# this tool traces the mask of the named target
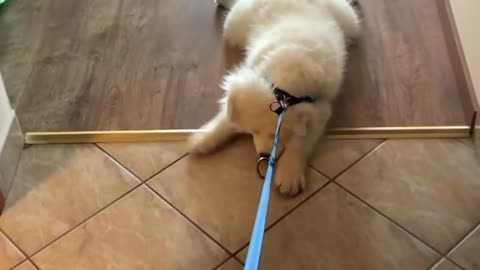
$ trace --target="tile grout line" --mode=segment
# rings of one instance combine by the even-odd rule
[[[156,192],[145,183],[141,182],[134,187],[130,190],[102,208],[97,211],[78,224],[74,226],[53,240],[37,251],[33,253],[29,256],[22,251],[26,258],[26,259],[13,267],[16,267],[25,262],[28,261],[32,262],[33,265],[39,269],[40,269],[31,258],[33,257],[53,244],[58,241],[62,238],[76,229],[90,220],[94,217],[120,200],[136,190],[142,186],[146,187],[147,189],[151,191],[157,196],[164,201],[177,212],[183,217],[185,218],[186,216],[173,206]],[[220,267],[224,263],[228,261],[231,257],[235,256],[205,232],[201,228],[200,230],[203,234],[213,241],[220,247],[230,256],[226,260],[221,262]],[[198,229],[199,227],[189,219],[186,218],[192,225]],[[15,246],[20,249],[16,244]],[[9,239],[12,243],[14,242]]]
[[[86,219],[81,222],[33,254],[29,257],[7,236],[8,239],[24,254],[27,259],[23,261],[15,267],[29,260],[37,268],[36,264],[29,259],[34,256],[69,233],[121,199],[143,185],[144,186],[153,192],[185,218],[205,235],[228,253],[231,256],[219,264],[215,269],[216,269],[232,258],[242,264],[241,260],[236,257],[237,254],[250,244],[249,243],[245,244],[242,248],[233,254],[227,249],[208,234],[198,225],[180,211],[146,183],[148,181],[188,155],[188,153],[182,156],[150,177],[143,181],[141,179],[99,146],[95,144],[101,151],[138,179],[141,182],[130,190],[118,198],[97,211]],[[401,228],[438,253],[442,254],[391,219],[372,206],[361,199],[340,184],[335,181],[338,177],[354,166],[370,154],[382,146],[387,141],[385,140],[377,146],[372,149],[334,177],[332,178],[327,176],[320,171],[310,165],[308,166],[329,180],[310,195],[289,211],[266,228],[266,231],[270,229],[299,207],[304,204],[328,185],[333,182],[340,187],[345,190],[353,196],[361,201],[389,220],[393,223]],[[452,251],[475,231],[478,226],[476,226],[468,233],[451,249],[447,253],[447,254]],[[441,257],[437,263],[442,261],[447,257]],[[6,235],[7,234],[0,229],[1,232]],[[436,265],[435,263],[432,267]]]
[[[444,258],[445,260],[450,262],[455,265],[460,269],[462,270],[466,270],[467,269],[457,263],[452,259],[451,259],[446,256]]]
[[[146,183],[161,173],[169,168],[184,158],[189,155],[189,153],[185,153],[175,160],[149,177],[143,180],[131,171],[122,163],[101,147],[97,144],[95,144],[100,150],[102,152],[106,155],[111,159],[117,163],[123,168],[130,172],[133,175],[141,182],[140,186],[144,186],[145,187],[152,192],[184,218],[196,228],[205,236],[216,244],[230,256],[225,260],[220,262],[220,264],[213,269],[217,269],[233,257],[235,257],[233,253],[231,252],[219,242],[211,236],[202,228],[181,211],[155,190]]]
[[[35,268],[37,270],[41,269],[40,268],[34,261],[29,258],[26,260],[31,263]]]
[[[266,227],[265,231],[267,231],[274,227],[277,224],[282,220],[284,219],[301,206],[303,205],[309,200],[321,191],[332,182],[334,181],[330,179],[311,194],[298,203],[298,204],[288,211],[283,215],[280,217],[270,225]]]
[[[184,154],[151,176],[144,180],[143,180],[134,173],[123,164],[102,148],[98,144],[94,144],[97,148],[120,167],[124,169],[137,179],[139,182],[134,188],[93,214],[54,240],[33,254],[29,258],[27,255],[27,259],[34,256],[61,238],[89,220],[122,198],[131,193],[135,190],[142,186],[146,188],[151,191],[171,207],[178,213],[207,237],[215,243],[222,249],[230,256],[226,260],[221,262],[218,267],[229,260],[230,258],[234,256],[231,252],[203,230],[200,226],[195,223],[172,204],[164,198],[157,192],[146,183],[147,182],[179,161],[188,156],[188,153]]]
[[[93,144],[103,153],[106,155],[119,166],[127,171],[139,181],[139,183],[127,192],[98,210],[50,242],[29,256],[7,236],[7,234],[0,229],[15,246],[27,258],[19,264],[14,267],[16,267],[26,261],[30,261],[36,267],[38,267],[31,258],[62,238],[91,219],[98,214],[143,185],[144,186],[153,192],[179,213],[179,214],[185,218],[205,235],[225,251],[230,257],[219,265],[217,268],[230,259],[233,258],[240,263],[243,264],[243,262],[235,256],[241,251],[249,245],[249,241],[237,251],[233,253],[203,230],[199,225],[194,222],[188,217],[147,184],[146,182],[150,180],[182,159],[189,155],[189,152],[183,155],[148,178],[143,180],[134,173],[105,150],[97,144]],[[310,165],[308,166],[329,180],[317,190],[303,200],[297,205],[279,218],[269,226],[266,228],[266,232],[274,226],[318,193],[324,188],[345,172],[354,166],[363,159],[383,145],[388,140],[385,140],[377,146],[373,148],[335,176],[336,177],[331,178],[324,174],[322,172]]]
[[[346,169],[332,178],[332,182],[333,182],[356,198],[389,220],[420,241],[429,247],[441,256],[440,261],[444,258],[452,263],[461,269],[465,269],[464,268],[452,260],[450,260],[447,256],[455,249],[465,240],[474,233],[476,229],[480,229],[480,222],[462,237],[449,249],[445,253],[441,252],[414,234],[398,223],[392,218],[389,217],[385,214],[352,192],[347,188],[337,181],[340,176],[357,164],[359,162],[375,151],[388,141],[388,138],[359,159]],[[469,146],[456,139],[457,142],[464,147],[473,150]],[[325,176],[324,174],[312,166],[313,169]],[[434,264],[431,268],[432,268],[436,265]]]
[[[229,256],[229,257],[219,263],[217,266],[213,267],[213,270],[217,270],[222,266],[227,263],[230,259],[234,258],[234,256]]]
[[[325,177],[332,180],[336,180],[338,178],[346,172],[355,166],[361,161],[366,158],[370,155],[375,152],[384,145],[387,141],[388,140],[383,140],[382,142],[365,153],[358,158],[344,169],[339,172],[332,177],[330,177],[322,172],[318,169],[314,167],[313,168],[313,164],[308,166]]]
[[[476,229],[480,227],[480,223],[476,226],[463,237],[451,248],[445,253],[443,253],[437,250],[408,230],[392,219],[387,216],[377,209],[371,205],[349,190],[337,181],[338,178],[353,167],[362,160],[368,156],[386,143],[389,140],[387,139],[361,157],[355,162],[339,173],[335,175],[335,177],[331,178],[333,182],[353,196],[374,210],[378,213],[386,218],[415,238],[426,245],[441,256],[438,261],[434,261],[433,264],[426,269],[431,269],[441,262],[447,260],[463,270],[464,268],[452,260],[450,260],[447,256],[472,234],[473,234]],[[456,139],[456,141],[465,147],[471,149],[471,147],[460,140]],[[328,176],[324,174],[319,170],[311,165],[308,165],[314,170],[328,178]]]
[[[217,266],[213,268],[213,270],[217,270],[228,262],[228,261],[233,260],[237,262],[242,266],[244,266],[244,263],[239,260],[236,256],[232,255],[232,256],[228,258],[224,261],[222,262]]]
[[[345,173],[346,172],[355,166],[361,161],[366,158],[370,155],[375,152],[384,145],[387,141],[388,140],[383,140],[380,144],[374,147],[361,156],[352,163],[346,167],[346,168],[335,174],[335,176],[331,177],[328,176],[312,165],[308,165],[309,167],[313,169],[317,172],[328,178],[328,179],[335,180]]]
[[[270,230],[274,226],[284,219],[294,211],[303,205],[309,200],[317,194],[332,182],[348,170],[350,169],[362,160],[377,150],[384,145],[387,140],[383,140],[380,144],[374,147],[361,156],[351,164],[343,170],[338,173],[333,177],[330,177],[325,174],[311,165],[307,166],[329,180],[317,190],[313,192],[310,196],[308,196],[297,205],[280,217],[264,230],[266,231]],[[242,250],[249,246],[250,242],[249,240],[245,245],[243,245],[240,249],[233,253],[235,257],[238,261],[242,261],[236,257]]]
[[[218,245],[222,249],[229,255],[228,259],[222,262],[219,267],[229,259],[234,256],[231,252],[203,230],[203,229],[175,207],[168,201],[152,188],[145,183],[150,180],[182,159],[186,157],[189,153],[183,155],[150,177],[144,180],[142,180],[135,174],[127,168],[120,162],[112,156],[97,144],[92,144],[98,149],[119,166],[129,172],[132,176],[138,180],[138,184],[131,189],[103,207],[99,209],[77,224],[73,226],[69,229],[48,243],[38,250],[34,252],[29,256],[14,242],[8,236],[0,227],[0,232],[4,234],[25,257],[26,259],[23,260],[18,264],[13,267],[16,267],[25,262],[28,261],[32,262],[33,265],[38,268],[38,267],[31,258],[38,254],[53,244],[61,239],[68,234],[87,222],[94,217],[120,200],[139,188],[139,187],[144,186],[155,194],[188,221],[208,238]]]
[[[0,228],[0,233],[3,233],[8,240],[24,255],[26,259],[19,264],[15,265],[14,268],[27,261],[31,261],[35,267],[40,268],[30,259],[35,255],[49,246],[82,224],[86,222],[99,213],[126,195],[130,193],[141,185],[142,183],[141,179],[131,172],[127,170],[137,181],[138,183],[124,194],[123,194],[118,198],[109,203],[81,221],[79,223],[52,240],[38,250],[33,253],[29,256],[23,249],[14,242],[2,228]],[[117,161],[113,160],[119,167],[124,168],[124,166]],[[105,151],[100,149],[102,153]],[[99,147],[95,144],[90,144]],[[28,145],[28,149],[31,145]],[[107,156],[111,159],[109,155]]]
[[[175,164],[176,163],[184,158],[190,154],[186,153],[180,156],[176,159],[171,162],[160,169],[152,175],[148,177],[144,180],[142,180],[142,178],[137,175],[125,165],[117,159],[107,151],[97,144],[94,144],[101,152],[117,163],[123,168],[136,177],[139,181],[144,182],[146,182],[153,178]]]
[[[156,175],[167,169],[174,164],[189,154],[185,154],[167,166],[162,169],[152,177],[148,178],[144,181],[118,161],[96,144],[92,144],[103,153],[119,167],[125,170],[133,176],[138,182],[138,183],[129,190],[112,201],[99,209],[92,214],[88,216],[83,220],[57,237],[38,250],[34,252],[29,256],[18,246],[8,237],[6,233],[4,233],[11,242],[24,254],[27,259],[30,259],[56,242],[88,221],[112,205],[137,189],[141,186],[147,181],[154,177]],[[3,231],[0,227],[0,231],[3,232]]]
[[[332,178],[332,182],[360,201],[388,220],[399,227],[413,237],[433,250],[437,255],[441,255],[439,261],[441,261],[446,255],[424,241],[419,237],[414,234],[402,226],[394,220],[383,213],[352,192],[337,181],[343,174],[352,168],[358,163],[383,146],[389,140],[387,139],[381,143],[377,146],[372,149],[349,166],[345,169]],[[314,167],[311,167],[320,173],[322,173]],[[434,263],[430,268],[435,266],[435,260]]]
[[[125,166],[119,161],[116,159],[100,146],[97,144],[95,143],[92,145],[96,146],[96,147],[99,151],[105,155],[111,160],[122,168],[124,169],[136,178],[141,182],[143,182],[143,180],[136,174],[131,170]]]
[[[103,207],[99,209],[92,214],[87,217],[76,225],[72,226],[73,227],[69,229],[54,239],[38,250],[34,252],[29,256],[26,258],[30,259],[53,244],[58,241],[65,236],[87,222],[94,217],[117,202],[139,188],[142,184],[143,183],[139,183],[133,187],[129,190],[115,199],[111,202],[107,204]]]
[[[444,252],[441,252],[431,245],[407,229],[392,218],[388,216],[366,201],[357,195],[352,192],[337,181],[332,181],[332,182],[342,189],[361,202],[376,212],[398,227],[405,232],[431,249],[436,253],[442,257],[444,256]]]
[[[477,222],[477,224],[463,236],[454,244],[452,248],[449,249],[445,255],[446,256],[448,256],[450,254],[462,244],[471,236],[478,230],[480,231],[480,222]]]
[[[426,269],[427,270],[433,270],[443,262],[445,261],[445,257],[441,256],[438,260],[433,261]]]
[[[276,220],[271,224],[265,228],[265,232],[269,231],[272,228],[287,217],[288,216],[294,211],[304,204],[313,197],[317,194],[332,182],[334,181],[330,179],[328,181],[321,186],[311,194],[302,200],[295,206],[282,215]],[[250,242],[250,240],[247,241],[247,242],[236,251],[233,254],[235,257],[244,249],[249,246]],[[241,260],[237,258],[237,260],[239,260],[240,261]]]
[[[478,223],[469,231],[462,237],[448,250],[444,256],[447,258],[449,257],[447,256],[451,254],[466,241],[478,230],[480,231],[480,222],[476,222]],[[460,267],[463,268],[452,259],[452,260],[449,259],[451,262]]]
[[[445,259],[446,260],[458,267],[458,268],[462,270],[466,270],[466,268],[465,268],[454,261],[448,258],[449,257],[444,257]]]
[[[150,180],[154,178],[169,168],[174,165],[178,162],[185,158],[189,155],[189,153],[185,153],[187,154],[184,154],[175,160],[170,164],[161,169],[157,172],[155,173],[151,176],[145,179],[145,181],[142,181],[145,183]]]
[[[451,260],[447,257],[446,256],[442,256],[439,260],[435,261],[431,266],[426,269],[429,270],[435,270],[435,268],[445,261],[447,261],[453,264],[457,267],[462,270],[464,270],[466,269],[456,263],[452,260]]]
[[[328,179],[328,181],[331,181],[333,178],[330,177],[325,174],[319,170],[313,167],[312,165],[308,165],[308,168],[312,169],[314,171],[324,177]]]
[[[121,166],[137,177],[147,188],[153,192],[170,206],[198,229],[205,235],[219,246],[225,251],[232,257],[242,264],[241,260],[236,257],[237,254],[246,247],[249,245],[249,241],[238,250],[235,252],[231,252],[224,246],[219,242],[211,236],[202,228],[181,211],[155,190],[146,183],[182,159],[189,155],[189,152],[183,155],[173,162],[150,177],[143,181],[126,167],[126,166],[115,158],[109,153],[97,144],[95,144],[103,153],[115,161]],[[283,215],[269,226],[264,230],[267,231],[281,220],[292,212],[305,202],[316,194],[322,189],[330,183],[332,179],[321,172],[314,168],[309,165],[309,167],[321,175],[329,180],[317,190],[300,202],[299,204]],[[338,174],[339,175],[341,174],[366,156],[370,153],[374,151],[382,145],[386,141],[384,141],[377,146],[373,148],[364,155],[360,157],[357,161]],[[220,267],[225,261],[213,269]]]
[[[13,269],[17,267],[23,263],[28,260],[28,256],[27,255],[10,237],[6,234],[0,226],[0,234],[4,235],[5,238],[21,253],[24,257],[21,261],[9,269]]]
[[[235,261],[236,261],[242,265],[243,267],[245,265],[244,262],[243,262],[238,258],[237,257],[235,254],[233,257]]]
[[[158,192],[151,187],[146,183],[141,184],[144,186],[156,195],[168,205],[178,213],[196,228],[208,238],[216,244],[222,249],[229,255],[229,257],[233,256],[235,255],[231,252],[218,241],[215,239],[202,228],[197,224],[190,218],[185,214],[177,208],[170,202],[165,198]]]
[[[129,190],[112,201],[99,209],[66,231],[61,234],[33,253],[29,256],[23,249],[14,242],[2,228],[0,228],[0,233],[2,233],[20,252],[25,258],[18,264],[14,265],[12,269],[28,261],[34,265],[38,269],[40,269],[31,258],[61,239],[68,234],[87,222],[91,219],[134,191],[143,185],[147,186],[145,183],[152,178],[159,174],[173,165],[188,155],[188,153],[181,156],[148,178],[143,180],[134,173],[97,144],[93,144],[97,149],[108,157],[112,162],[116,163],[116,165],[125,170],[135,178],[139,182]],[[227,249],[227,254],[234,256],[228,251]],[[177,208],[173,208],[178,212],[179,212]],[[223,246],[219,245],[222,248],[226,250]]]
[[[249,239],[248,242],[242,246],[235,252],[234,251],[234,256],[238,261],[242,262],[242,266],[243,265],[245,264],[246,263],[242,261],[236,256],[239,255],[240,252],[248,247],[249,247],[250,241]]]
[[[29,259],[33,257],[50,246],[54,243],[58,241],[66,235],[73,231],[100,213],[131,193],[136,190],[143,185],[147,186],[146,183],[148,181],[165,170],[169,168],[182,159],[188,155],[188,153],[183,155],[150,177],[144,181],[135,174],[128,169],[123,164],[113,157],[107,152],[102,149],[98,144],[92,144],[95,146],[111,160],[115,163],[121,168],[125,170],[133,176],[138,182],[132,189],[123,194],[119,197],[98,210],[68,230],[63,233],[59,236],[29,256],[25,256]],[[173,208],[177,211],[179,210]],[[226,252],[229,254],[231,252]]]
[[[435,268],[441,264],[445,259],[445,257],[441,256],[443,257],[441,257],[437,260],[436,260],[425,269],[427,270],[434,270],[434,268]]]
[[[217,270],[231,260],[233,260],[237,262],[242,266],[244,266],[243,262],[238,259],[237,257],[233,256],[230,257],[223,262],[218,265],[214,268],[213,269],[213,270]]]

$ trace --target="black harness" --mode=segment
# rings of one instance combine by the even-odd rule
[[[287,107],[293,106],[304,102],[309,103],[313,103],[317,100],[314,98],[309,96],[305,96],[297,97],[290,94],[286,91],[278,87],[274,87],[274,90],[273,90],[276,100],[271,104],[270,108],[272,112],[274,112],[279,115],[283,112],[284,112]]]

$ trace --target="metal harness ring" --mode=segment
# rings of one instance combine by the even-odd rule
[[[265,175],[262,174],[260,170],[260,166],[264,161],[265,163],[266,161],[267,167],[270,160],[270,158],[268,157],[260,157],[257,161],[257,173],[261,178],[265,178]]]

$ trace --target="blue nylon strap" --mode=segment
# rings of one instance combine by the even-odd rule
[[[255,270],[259,269],[261,257],[264,235],[268,212],[270,194],[271,184],[274,177],[278,143],[280,139],[280,133],[283,117],[286,111],[286,106],[283,111],[280,113],[278,118],[275,136],[273,143],[271,155],[269,160],[259,204],[248,251],[248,253],[244,270]]]

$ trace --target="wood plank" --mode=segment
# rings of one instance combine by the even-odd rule
[[[5,82],[7,91],[12,107],[16,107],[25,87],[25,83],[28,79],[31,73],[33,55],[36,51],[35,47],[41,39],[38,35],[39,18],[38,13],[41,6],[41,1],[15,1],[15,3],[4,3],[0,10],[0,71]]]
[[[439,16],[438,0],[404,0],[400,1],[380,0],[361,0],[361,5],[364,27],[363,37],[351,50],[349,64],[343,94],[339,100],[335,117],[332,123],[332,127],[391,126],[441,126],[470,124],[465,117],[459,92],[465,90],[458,88],[446,43],[442,20]]]
[[[118,0],[100,1],[45,0],[41,1],[12,1],[0,13],[0,67],[12,96],[20,100],[17,111],[25,131],[168,129],[197,128],[217,111],[216,100],[222,95],[218,86],[225,70],[241,60],[241,52],[225,47],[220,36],[223,15],[211,0]],[[470,125],[470,120],[465,117],[459,88],[446,41],[446,37],[436,0],[361,0],[360,4],[364,15],[365,32],[363,38],[352,49],[343,93],[339,100],[332,127],[339,128],[361,127],[450,126]]]
[[[26,130],[94,130],[127,129],[180,128],[196,127],[215,113],[221,92],[218,85],[225,70],[242,55],[237,51],[224,48],[221,36],[222,13],[218,12],[213,1],[205,0],[200,1],[182,0],[101,1],[95,0],[79,1],[45,0],[39,10],[24,7],[26,1],[14,1],[2,12],[12,17],[11,12],[23,18],[35,17],[39,41],[33,54],[31,73],[28,80],[23,80],[26,76],[17,70],[3,69],[13,81],[26,81],[24,86],[13,87],[14,91],[24,88],[18,107],[19,117]],[[23,36],[7,43],[7,51],[11,49],[11,54],[22,55],[25,50],[15,50],[16,46],[29,40],[31,36]],[[8,29],[12,32],[20,31],[15,23],[22,20],[17,18],[0,22],[2,33]],[[16,61],[18,57],[12,56],[7,60]]]

